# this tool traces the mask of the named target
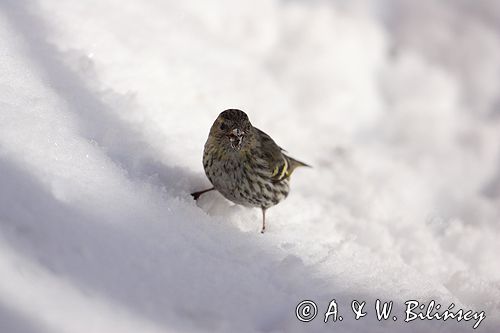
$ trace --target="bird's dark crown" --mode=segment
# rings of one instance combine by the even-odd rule
[[[246,113],[238,109],[228,109],[224,111],[220,114],[221,119],[230,120],[234,122],[241,122],[248,121],[248,117]]]

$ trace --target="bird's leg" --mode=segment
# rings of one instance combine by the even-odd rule
[[[193,195],[194,200],[196,200],[203,194],[207,192],[211,191],[215,189],[213,186],[212,188],[211,188],[204,190],[196,192],[191,193],[192,197]]]
[[[262,208],[262,218],[263,216],[262,223],[262,228],[261,232],[262,234],[264,233],[266,228],[265,225],[265,216],[266,208]]]

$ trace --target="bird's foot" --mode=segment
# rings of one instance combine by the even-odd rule
[[[213,189],[215,188],[210,188],[208,189],[196,192],[191,193],[191,196],[193,196],[194,200],[198,200],[199,197],[203,194],[209,191],[215,190]]]

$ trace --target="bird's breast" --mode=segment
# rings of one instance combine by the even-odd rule
[[[221,153],[216,150],[209,147],[205,151],[203,161],[206,174],[209,179],[217,190],[228,199],[236,203],[247,206],[262,207],[266,208],[275,205],[287,197],[289,190],[289,179],[284,179],[278,182],[274,181],[269,177],[270,173],[265,161],[257,156],[243,153]]]

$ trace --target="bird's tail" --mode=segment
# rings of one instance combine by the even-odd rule
[[[307,167],[311,168],[313,167],[303,162],[299,161],[295,159],[285,155],[288,163],[287,176],[290,176],[294,170],[298,167]]]

